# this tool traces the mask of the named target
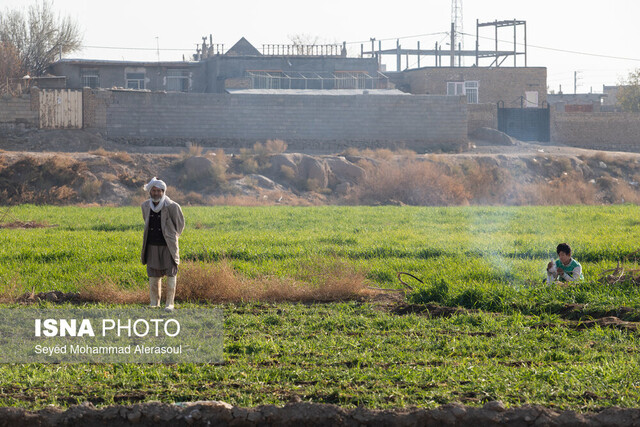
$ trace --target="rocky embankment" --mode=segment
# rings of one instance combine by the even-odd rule
[[[298,205],[339,204],[452,205],[485,204],[494,205],[640,203],[640,155],[634,153],[604,152],[512,141],[508,144],[470,144],[469,150],[461,153],[418,154],[407,151],[349,149],[337,154],[314,155],[288,152],[285,141],[271,141],[231,154],[224,151],[193,146],[181,148],[155,147],[130,147],[105,140],[93,134],[63,132],[49,133],[36,132],[17,139],[0,139],[0,199],[4,203],[129,205],[140,203],[146,196],[141,187],[154,175],[168,182],[170,197],[185,205],[212,205],[219,204],[252,205],[277,204]]]

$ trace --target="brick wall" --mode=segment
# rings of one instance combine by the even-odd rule
[[[583,148],[605,150],[640,152],[640,114],[634,113],[597,112],[591,113],[567,113],[552,111],[551,120],[551,138],[552,142]]]
[[[394,144],[420,150],[430,150],[435,148],[458,149],[467,143],[467,106],[462,97],[393,95],[248,95],[142,92],[93,90],[89,98],[95,117],[85,121],[86,126],[103,131],[109,138],[130,141],[156,139],[185,139],[210,141],[219,146],[242,146],[269,139],[283,139],[292,148],[310,149],[342,144],[366,146],[387,146]]]
[[[520,97],[525,96],[525,91],[533,91],[538,92],[538,99],[539,105],[546,101],[547,85],[547,71],[545,67],[499,67],[495,68],[475,67],[425,67],[415,70],[404,71],[404,83],[408,86],[408,90],[414,94],[447,94],[447,82],[478,81],[478,103],[496,103],[503,100],[505,107],[520,107]]]
[[[19,97],[0,97],[0,126],[5,127],[11,127],[17,125],[23,125],[27,127],[38,127],[38,115],[37,102],[35,109],[32,109],[31,95],[23,95]]]

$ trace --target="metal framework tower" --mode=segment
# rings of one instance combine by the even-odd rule
[[[464,51],[464,39],[463,16],[463,9],[462,0],[452,0],[451,7],[451,13],[452,33],[451,40],[452,44],[451,48],[453,52],[455,50]],[[464,64],[462,56],[458,56],[458,66],[462,66]]]

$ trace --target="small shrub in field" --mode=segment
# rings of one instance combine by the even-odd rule
[[[205,205],[206,203],[204,196],[200,193],[195,192],[191,191],[181,197],[182,204],[183,203],[189,205]]]
[[[246,174],[253,174],[258,172],[259,171],[259,167],[258,162],[255,158],[251,157],[249,157],[242,160],[239,166],[241,171]]]
[[[295,170],[291,167],[286,165],[282,165],[281,168],[281,174],[287,179],[291,181],[295,180],[296,174]]]
[[[277,139],[273,140],[267,140],[265,144],[264,145],[265,150],[269,153],[275,154],[276,153],[282,153],[286,151],[287,147],[287,143],[281,140]]]
[[[479,204],[487,204],[504,202],[508,195],[512,190],[512,178],[508,170],[495,164],[487,164],[472,160],[468,160],[461,164],[461,175],[458,179],[463,182],[464,187],[468,193],[471,202]]]
[[[109,152],[102,147],[100,147],[97,149],[88,151],[88,153],[94,155],[98,156],[107,157],[109,154]]]
[[[89,153],[98,156],[112,158],[116,159],[125,163],[129,163],[133,162],[133,159],[128,152],[111,152],[106,150],[102,147],[98,147],[100,148],[93,150],[87,152]]]
[[[51,201],[55,203],[57,201],[66,202],[70,201],[77,196],[77,192],[67,185],[62,186],[58,187],[55,186],[50,189],[49,194],[52,199]]]
[[[226,173],[227,169],[227,158],[224,151],[220,150],[205,157],[211,162],[202,161],[206,164],[197,168],[191,167],[187,167],[190,158],[178,162],[177,166],[180,170],[179,184],[186,190],[202,190],[212,188],[217,188],[226,183],[227,179]]]
[[[564,172],[569,173],[573,171],[573,168],[572,163],[570,159],[566,157],[559,157],[557,161],[557,168],[558,172]]]
[[[203,147],[195,143],[193,143],[189,142],[188,144],[187,142],[187,150],[182,152],[182,157],[184,158],[197,157],[202,155],[203,153]]]
[[[622,203],[626,202],[633,203],[637,203],[640,199],[640,194],[637,188],[632,187],[627,183],[608,176],[604,176],[596,179],[596,185],[600,189],[599,196],[604,203]]]
[[[142,189],[143,188],[138,188],[135,192],[130,194],[129,198],[127,200],[126,204],[132,206],[138,206],[142,204],[145,200],[149,199],[149,194]],[[169,195],[170,199],[174,199],[174,195]],[[178,201],[177,199],[174,200]]]
[[[271,154],[281,153],[286,151],[288,145],[284,141],[277,139],[273,140],[268,140],[264,143],[256,142],[253,146],[253,151],[255,155],[260,156],[265,156]]]
[[[581,177],[575,174],[571,174],[548,182],[531,184],[523,186],[519,193],[519,200],[517,204],[555,205],[578,204],[591,204],[595,203],[597,190],[594,185],[584,181]]]
[[[90,181],[86,181],[82,186],[80,190],[80,195],[82,199],[91,201],[96,199],[100,195],[102,183],[98,180],[92,180]]]
[[[317,179],[309,178],[311,179],[307,179],[305,187],[306,190],[309,191],[319,192],[319,191],[323,190],[324,186],[323,188],[321,184]]]
[[[112,154],[112,157],[116,159],[125,163],[132,163],[133,159],[129,153],[125,152],[116,152]]]
[[[54,184],[72,184],[78,176],[78,173],[86,169],[86,165],[83,164],[70,157],[56,155],[45,160],[40,167],[40,172],[43,179]]]
[[[368,162],[361,164],[366,173],[364,178],[353,187],[353,191],[349,196],[348,201],[357,203],[374,204],[387,204],[397,202],[412,205],[451,205],[467,203],[470,195],[466,190],[462,182],[448,175],[444,166],[430,162],[424,162],[412,160],[403,163],[391,162],[379,162],[375,165]]]
[[[596,152],[598,153],[593,154],[592,158],[597,161],[601,161],[605,163],[606,164],[611,162],[612,158],[608,153],[602,151]]]

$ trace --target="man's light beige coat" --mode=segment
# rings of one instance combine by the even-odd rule
[[[161,229],[171,255],[177,266],[180,263],[179,248],[178,240],[184,229],[185,224],[183,214],[180,205],[174,202],[166,196],[165,204],[161,210]],[[141,261],[143,265],[146,264],[146,252],[151,200],[147,200],[141,204],[143,218],[145,223],[143,239],[143,244],[141,254]]]

